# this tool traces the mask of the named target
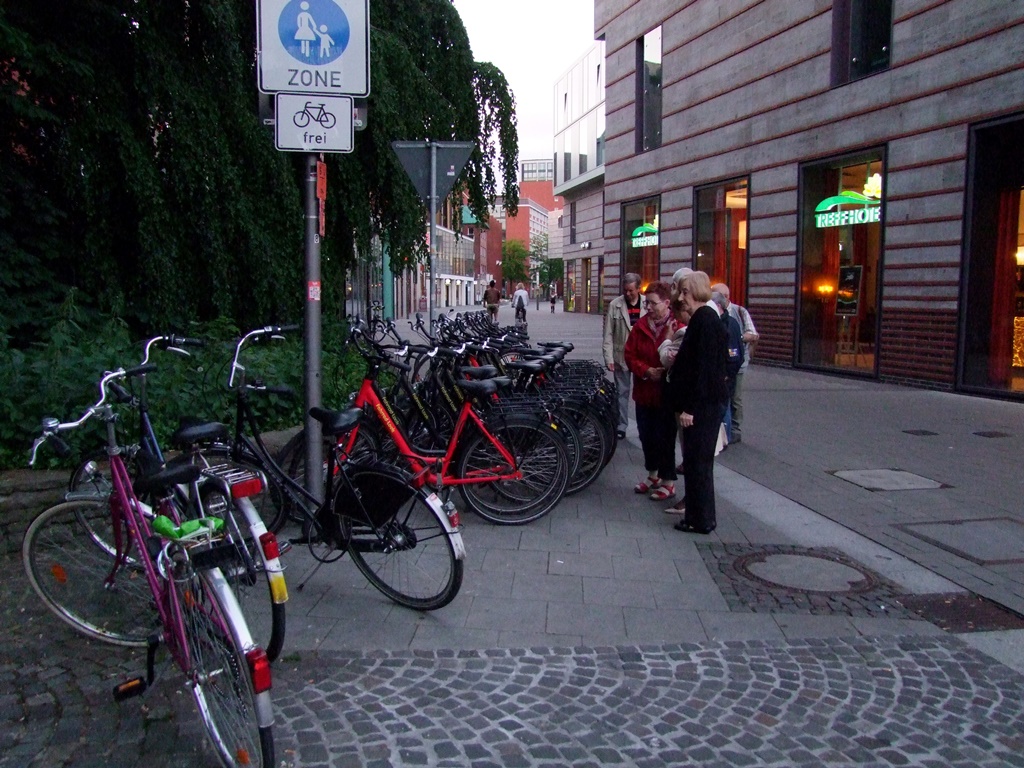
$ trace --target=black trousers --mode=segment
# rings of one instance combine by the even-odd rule
[[[677,477],[675,462],[676,419],[674,413],[669,408],[644,406],[638,403],[635,407],[637,428],[644,455],[645,468],[650,476],[656,475],[664,481],[674,482]]]
[[[714,462],[717,439],[724,412],[724,404],[718,404],[695,412],[693,425],[684,429],[684,460],[684,476],[686,491],[686,505],[685,522],[697,529],[710,530],[716,526],[716,515],[714,481]]]

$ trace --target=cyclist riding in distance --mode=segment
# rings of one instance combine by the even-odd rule
[[[526,323],[526,308],[529,302],[529,295],[522,282],[518,282],[516,290],[512,298],[512,305],[515,309],[515,316],[517,323]]]

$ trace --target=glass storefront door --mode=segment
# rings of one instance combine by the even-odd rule
[[[695,223],[696,239],[696,269],[703,271],[710,276],[712,284],[720,282],[728,285],[731,301],[741,305],[747,305],[747,262],[748,182],[745,178],[696,189]]]
[[[884,177],[884,152],[880,149],[856,155],[806,165],[801,168],[798,325],[797,364],[871,374],[876,372],[879,292],[882,243],[882,220]]]
[[[965,307],[963,323],[960,385],[964,388],[1024,394],[1024,117],[978,127],[971,131],[969,197],[964,284]]]

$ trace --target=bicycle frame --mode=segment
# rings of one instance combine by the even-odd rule
[[[409,464],[413,476],[412,481],[416,488],[426,485],[435,488],[480,483],[488,483],[505,480],[521,480],[523,476],[514,458],[507,449],[487,428],[473,407],[469,399],[464,399],[459,410],[454,430],[444,454],[439,456],[419,453],[412,448],[403,430],[393,416],[393,411],[374,379],[378,364],[372,363],[371,374],[365,377],[354,401],[356,407],[371,410],[398,448],[399,452]],[[482,471],[467,477],[455,477],[449,473],[462,433],[471,424],[476,426],[512,470],[511,472]],[[347,453],[352,453],[360,426],[357,426],[344,440],[344,448]]]

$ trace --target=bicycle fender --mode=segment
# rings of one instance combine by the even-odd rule
[[[466,553],[464,542],[460,532],[452,526],[440,500],[436,493],[430,493],[426,498],[426,503],[432,508],[442,521],[454,550],[456,560],[461,561],[465,559]]]

